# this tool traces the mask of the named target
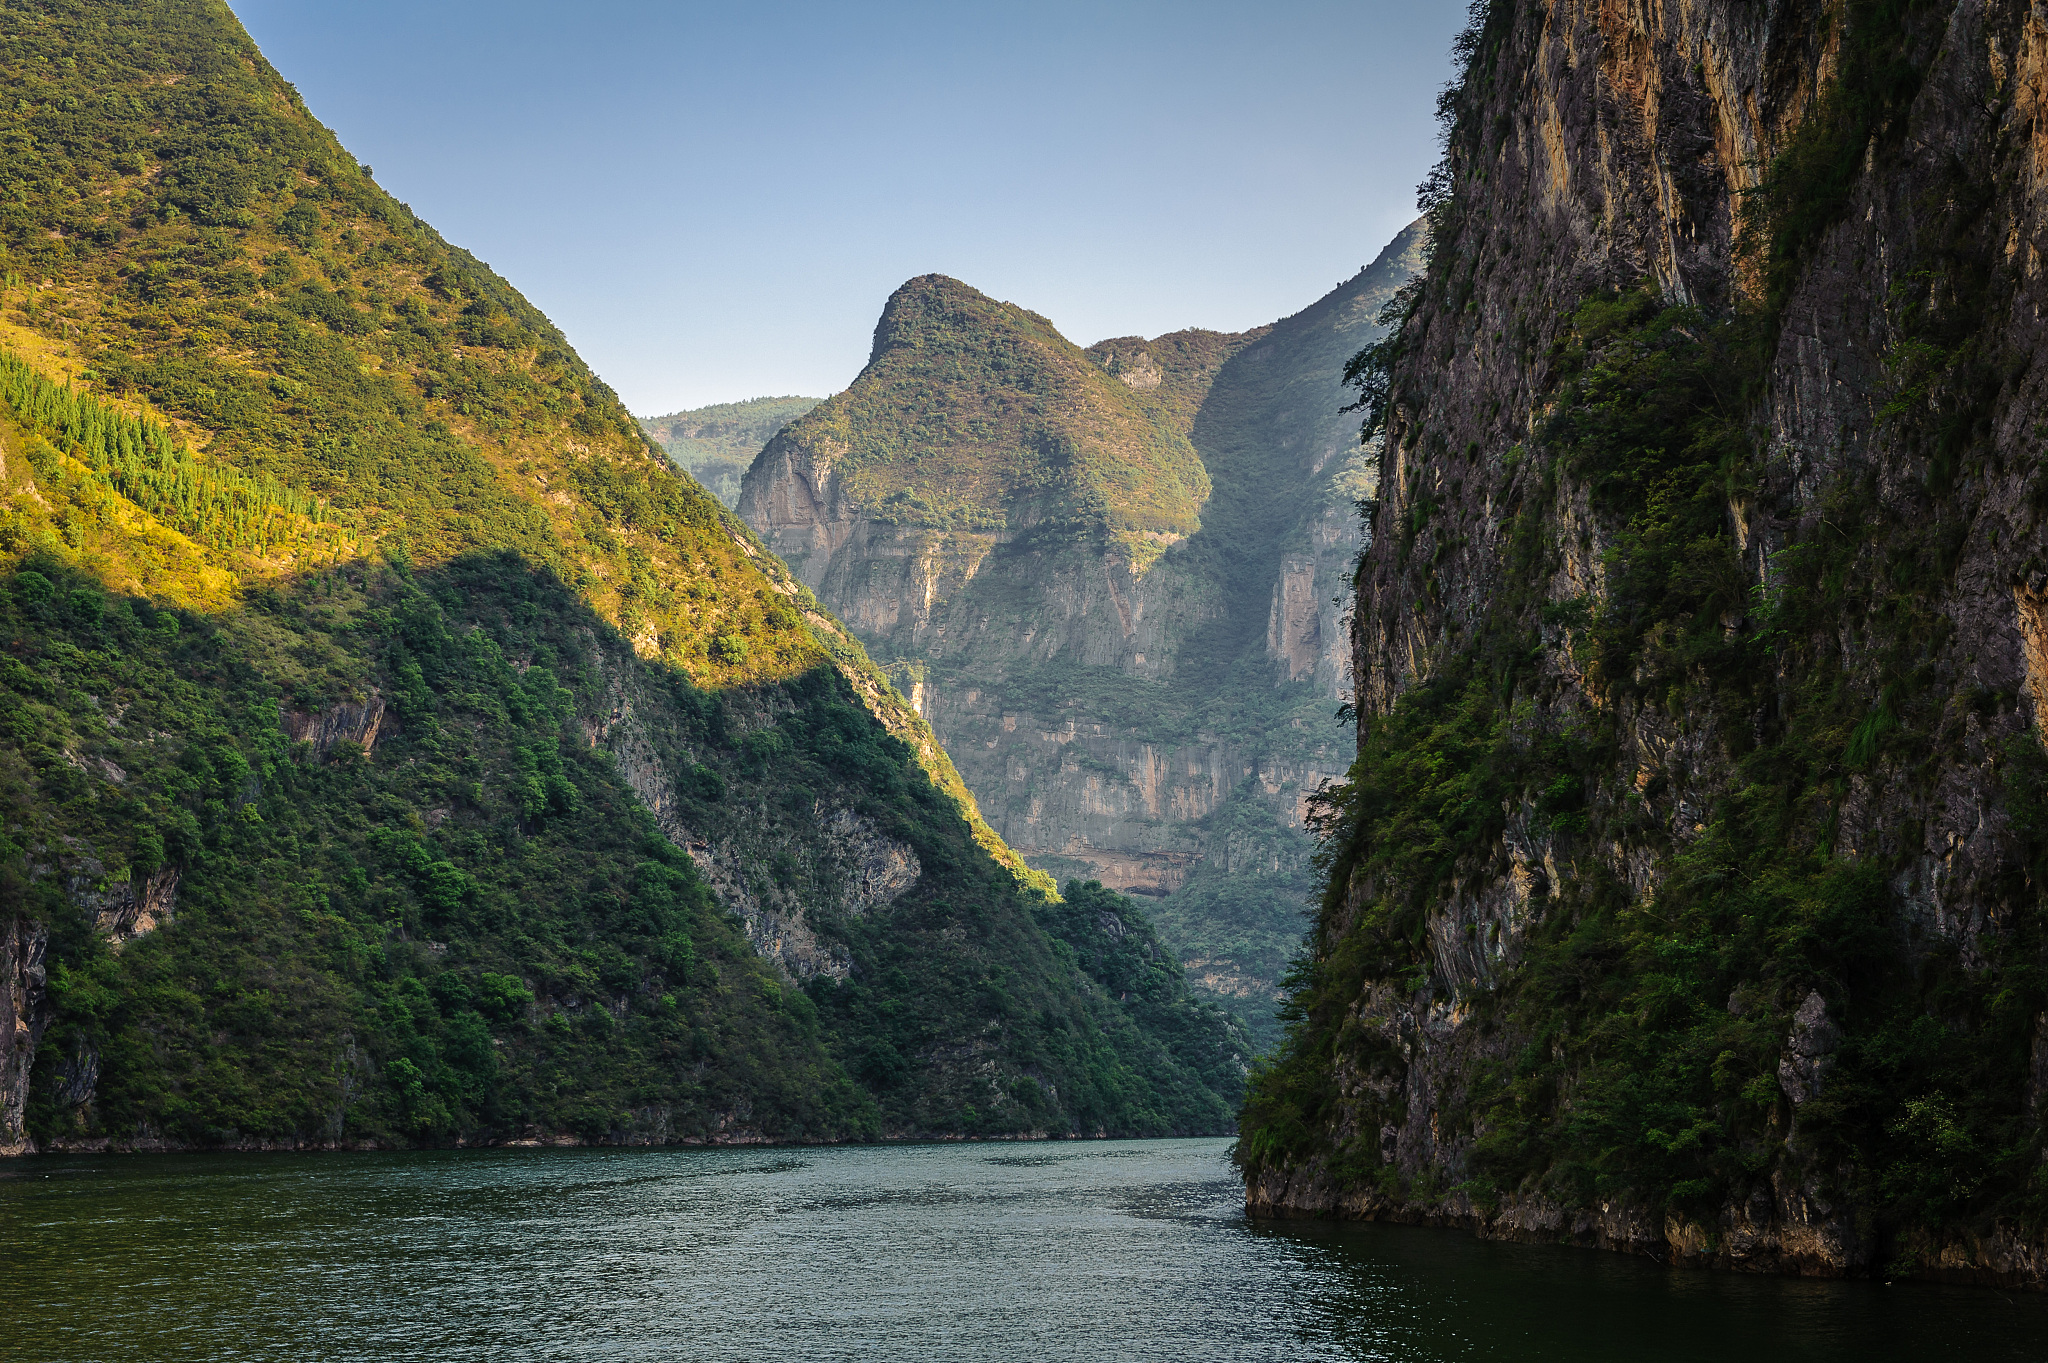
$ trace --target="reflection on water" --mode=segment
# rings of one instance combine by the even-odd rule
[[[479,1151],[379,1155],[54,1158],[0,1165],[0,1227],[8,1275],[0,1296],[0,1357],[31,1359],[778,1359],[778,1363],[875,1356],[944,1359],[1391,1359],[1747,1360],[2048,1359],[2048,1300],[1980,1291],[1691,1273],[1595,1252],[1482,1243],[1458,1232],[1393,1227],[1248,1224],[1219,1139],[1182,1141],[750,1151]]]

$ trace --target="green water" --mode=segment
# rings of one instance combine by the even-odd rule
[[[1818,1282],[1679,1271],[1591,1251],[1483,1244],[1460,1232],[1377,1226],[1272,1226],[1246,1222],[1221,1140],[778,1150],[486,1151],[361,1155],[48,1158],[0,1164],[0,1359],[775,1359],[1325,1359],[1820,1360],[2048,1358],[2048,1299],[1932,1286]]]

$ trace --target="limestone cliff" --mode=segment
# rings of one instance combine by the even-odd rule
[[[1241,1154],[1253,1210],[1456,1222],[1509,1238],[1577,1240],[1692,1262],[1832,1275],[1879,1268],[2041,1287],[2043,1037],[2041,591],[2048,578],[2040,447],[2043,193],[2048,193],[2048,26],[2027,5],[1961,0],[1902,6],[1700,1],[1646,8],[1551,0],[1475,5],[1462,83],[1446,96],[1447,160],[1425,188],[1437,249],[1397,338],[1361,357],[1355,377],[1386,437],[1375,539],[1360,572],[1355,633],[1361,761],[1325,812],[1333,862],[1295,1043],[1248,1103]]]
[[[46,954],[49,934],[43,925],[12,915],[0,944],[0,1155],[16,1155],[33,1149],[22,1127],[21,1115],[25,1109],[37,1047],[48,1021],[43,998],[47,983]]]
[[[1339,380],[1345,357],[1374,335],[1377,309],[1418,266],[1420,231],[1411,228],[1376,263],[1309,308],[1272,326],[1233,336],[1200,330],[1071,346],[1042,318],[937,276],[910,281],[888,304],[869,366],[851,387],[778,434],[749,469],[738,510],[884,665],[946,746],[992,827],[1035,865],[1155,898],[1160,926],[1195,976],[1273,1033],[1269,1016],[1309,891],[1306,798],[1350,762],[1349,740],[1330,715],[1349,692],[1349,642],[1340,598],[1362,540],[1355,502],[1369,487]]]

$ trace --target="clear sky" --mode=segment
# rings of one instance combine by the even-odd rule
[[[1077,343],[1198,326],[1238,330],[1299,310],[1366,263],[1415,213],[1413,189],[1436,155],[1433,106],[1464,5],[1435,0],[1035,3],[654,3],[626,0],[229,0],[269,58],[389,191],[499,271],[564,329],[581,354],[641,415],[773,393],[833,393],[860,370],[882,302],[907,277],[939,271],[1044,314]]]

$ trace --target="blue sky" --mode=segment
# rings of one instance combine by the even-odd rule
[[[1270,0],[1262,4],[718,4],[505,0],[229,0],[268,56],[387,189],[507,277],[561,326],[582,355],[643,415],[763,394],[836,392],[860,370],[881,303],[906,277],[939,271],[1044,314],[1077,342],[1197,326],[1239,330],[1298,310],[1359,268],[1414,214],[1413,188],[1436,155],[1432,111],[1462,4]]]

